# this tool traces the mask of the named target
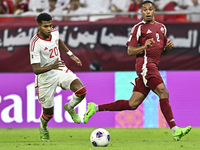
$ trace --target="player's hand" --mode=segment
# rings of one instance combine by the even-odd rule
[[[167,55],[172,49],[174,47],[174,43],[170,40],[168,38],[164,49],[162,53],[163,56]]]
[[[80,59],[73,54],[74,55],[70,56],[73,61],[74,61],[79,65],[77,66],[82,66],[82,61],[81,63]]]
[[[151,46],[153,45],[151,44],[156,42],[152,39],[154,38],[150,39],[147,39],[145,43],[145,49],[149,48]]]
[[[167,39],[167,42],[165,47],[167,50],[171,50],[174,46],[174,43],[169,39]]]
[[[64,67],[65,65],[63,60],[59,60],[59,58],[57,58],[55,62],[54,63],[53,65],[52,63],[52,69],[54,69],[63,70],[58,67]]]

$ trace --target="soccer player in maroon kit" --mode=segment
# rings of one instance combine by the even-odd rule
[[[136,110],[140,104],[144,101],[150,91],[151,90],[160,97],[160,107],[163,114],[172,132],[173,137],[175,141],[178,141],[191,130],[191,125],[185,128],[181,128],[176,125],[173,115],[171,107],[169,103],[169,94],[167,90],[160,74],[158,70],[159,66],[159,63],[161,55],[165,55],[169,53],[174,46],[173,42],[168,39],[166,35],[167,31],[164,25],[155,21],[154,16],[155,9],[154,4],[150,1],[144,1],[141,6],[141,12],[144,20],[140,22],[133,27],[128,41],[127,43],[128,47],[128,55],[132,56],[136,56],[136,62],[135,66],[138,77],[132,83],[136,86],[134,86],[132,95],[129,100],[120,100],[110,103],[98,105],[94,103],[88,103],[88,108],[86,113],[84,116],[84,124],[88,123],[90,117],[94,114],[99,111],[115,111],[132,110]]]

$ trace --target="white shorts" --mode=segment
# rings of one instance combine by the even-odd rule
[[[66,71],[68,72],[63,71],[59,71],[53,72],[54,74],[54,76],[50,78],[46,78],[46,76],[42,74],[40,75],[42,76],[38,75],[37,74],[35,82],[36,86],[36,89],[38,97],[39,103],[41,103],[43,108],[50,108],[54,106],[53,100],[54,98],[54,96],[57,86],[59,86],[63,89],[67,90],[71,90],[70,87],[71,82],[75,80],[76,79],[80,79],[70,70]]]

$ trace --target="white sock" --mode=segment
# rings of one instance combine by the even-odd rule
[[[95,105],[94,108],[97,113],[99,110],[98,105]]]
[[[42,114],[40,117],[41,125],[40,123],[41,128],[45,131],[48,131],[47,127],[48,121],[47,121],[42,118]]]
[[[178,127],[176,126],[175,126],[171,128],[172,132],[173,135],[176,131]]]
[[[68,110],[71,110],[69,111],[73,110],[73,108],[70,104],[69,102],[68,104]]]
[[[72,98],[68,104],[68,108],[69,110],[73,110],[75,106],[79,104],[82,100],[82,98],[76,96],[75,93],[73,93]]]

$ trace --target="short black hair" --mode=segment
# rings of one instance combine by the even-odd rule
[[[154,7],[155,9],[155,6],[153,2],[148,0],[146,1],[144,1],[141,5],[141,9],[143,5],[147,3],[151,3]]]
[[[43,20],[44,21],[51,21],[52,19],[52,17],[47,13],[42,13],[37,16],[37,20],[38,24],[41,24]]]

